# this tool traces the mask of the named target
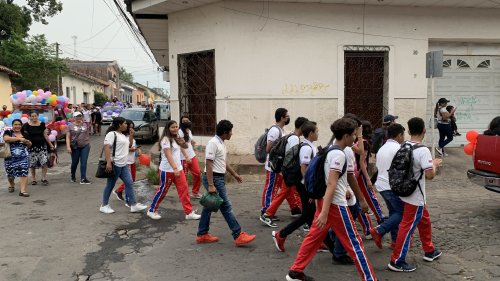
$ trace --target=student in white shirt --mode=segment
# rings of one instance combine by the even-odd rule
[[[125,191],[126,197],[129,203],[131,212],[140,212],[148,207],[140,203],[136,203],[133,189],[132,188],[133,182],[130,170],[127,164],[128,153],[130,144],[134,137],[134,133],[133,129],[130,129],[129,136],[125,136],[124,133],[128,127],[125,119],[121,117],[116,117],[109,128],[104,141],[104,151],[105,159],[107,163],[106,167],[106,171],[109,172],[113,170],[115,176],[111,178],[107,178],[107,182],[103,192],[103,197],[102,204],[99,210],[103,213],[110,214],[115,212],[109,205],[109,198],[112,191],[118,178],[122,179],[125,184]],[[113,150],[115,150],[114,156],[113,154]]]
[[[434,117],[437,118],[437,126],[439,133],[439,141],[436,150],[440,156],[447,156],[443,148],[453,140],[453,130],[451,124],[451,117],[456,112],[456,107],[449,112],[446,108],[450,101],[445,98],[440,98],[436,104],[434,112]]]
[[[157,211],[160,204],[166,195],[172,183],[174,183],[180,200],[184,210],[186,220],[196,220],[200,219],[200,215],[196,214],[192,207],[188,193],[188,186],[181,162],[181,146],[185,146],[183,139],[179,138],[178,134],[179,128],[177,122],[173,120],[169,120],[166,125],[159,143],[159,149],[161,154],[160,173],[160,184],[155,193],[152,200],[151,205],[147,213],[149,217],[156,220],[161,218]]]
[[[375,276],[371,265],[365,254],[363,244],[354,224],[353,219],[349,210],[347,196],[348,189],[347,172],[339,177],[347,160],[346,156],[343,149],[348,146],[352,146],[356,136],[357,126],[354,120],[347,118],[341,118],[333,123],[331,128],[336,140],[336,144],[341,150],[332,150],[327,154],[324,166],[326,189],[323,199],[317,200],[317,210],[314,221],[309,233],[304,239],[294,262],[286,278],[289,281],[312,280],[304,274],[304,269],[312,259],[321,245],[330,228],[332,229],[344,247],[349,253],[351,257],[355,257],[355,263],[362,280],[378,280]]]
[[[422,243],[422,247],[425,253],[423,257],[425,261],[431,262],[440,257],[442,253],[436,249],[432,242],[431,220],[428,212],[426,208],[425,183],[426,179],[432,180],[436,174],[436,168],[442,163],[441,159],[433,159],[430,150],[426,147],[420,147],[413,150],[413,172],[416,177],[420,177],[419,186],[409,197],[400,197],[404,204],[404,208],[403,217],[400,223],[399,229],[395,246],[392,253],[391,260],[388,266],[390,270],[400,272],[410,272],[415,270],[416,266],[411,264],[407,264],[405,260],[408,253],[413,235],[416,228],[419,230],[419,236]],[[412,145],[420,144],[424,138],[426,131],[424,122],[421,118],[415,117],[408,121],[409,134],[411,138],[409,142]]]
[[[209,193],[216,193],[221,197],[223,201],[219,208],[231,231],[236,246],[241,246],[250,243],[255,239],[256,235],[252,235],[242,231],[240,226],[234,215],[231,203],[229,199],[225,185],[225,174],[227,170],[240,184],[242,182],[242,178],[226,161],[227,150],[224,141],[231,140],[233,125],[229,120],[220,120],[216,127],[216,135],[207,144],[205,157],[206,159],[205,172],[202,178],[203,184]],[[207,208],[203,208],[197,234],[196,241],[199,244],[212,243],[217,242],[219,238],[209,233],[210,226],[211,210]]]
[[[181,150],[181,162],[183,167],[184,173],[187,178],[189,172],[191,172],[192,178],[192,190],[191,197],[198,199],[201,198],[200,189],[201,180],[199,164],[193,147],[197,144],[193,139],[192,131],[191,130],[192,124],[188,116],[182,116],[181,119],[180,129],[178,132],[180,138],[183,138],[187,145],[187,148]]]
[[[127,163],[130,169],[131,174],[133,182],[135,182],[136,178],[136,156],[137,146],[136,141],[137,140],[133,139],[132,144],[129,148],[129,151],[127,159]],[[125,184],[123,183],[113,192],[119,200],[124,201],[123,192],[125,188]],[[127,119],[126,121],[128,128],[124,135],[128,136],[129,134],[130,128],[135,129],[133,121]],[[125,200],[127,204],[128,206],[128,201]]]

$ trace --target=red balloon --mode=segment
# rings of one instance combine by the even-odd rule
[[[464,146],[464,150],[465,154],[469,155],[473,155],[473,153],[475,149],[475,145],[472,143],[468,143],[468,144]]]
[[[466,138],[469,142],[473,143],[477,142],[477,140],[479,133],[477,131],[471,130],[466,133]]]
[[[150,163],[151,159],[149,155],[145,154],[140,154],[139,157],[139,162],[141,165],[148,166]]]

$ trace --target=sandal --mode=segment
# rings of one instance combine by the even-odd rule
[[[37,185],[37,181],[32,181],[31,185]]]
[[[20,191],[19,196],[24,197],[29,197],[30,196],[28,192],[21,192]]]
[[[9,188],[8,186],[8,191],[9,193],[13,193],[15,188],[14,186],[10,186]]]
[[[48,186],[49,184],[50,183],[46,180],[41,180],[41,181],[44,186]]]

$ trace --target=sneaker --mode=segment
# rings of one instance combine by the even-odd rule
[[[435,147],[436,152],[441,156],[443,156],[443,152],[441,148],[437,147]]]
[[[260,221],[262,222],[268,226],[272,228],[277,228],[278,226],[277,224],[272,221],[271,217],[265,214],[264,214],[260,216]]]
[[[306,275],[302,272],[297,272],[290,270],[286,277],[286,280],[289,281],[315,281],[315,279],[311,277]]]
[[[197,212],[193,211],[190,214],[186,215],[185,214],[185,219],[188,220],[199,220],[201,217],[201,215],[195,213]]]
[[[123,194],[122,192],[116,192],[118,191],[113,190],[113,194],[115,194],[116,198],[121,201],[124,201]]]
[[[291,211],[291,217],[295,218],[301,216],[302,212],[301,209],[296,207],[297,208],[293,208]]]
[[[211,235],[209,233],[199,236],[196,237],[196,241],[198,244],[202,244],[218,242],[219,240],[219,238]]]
[[[281,252],[285,252],[285,248],[284,245],[286,238],[286,237],[284,238],[280,236],[279,232],[275,231],[272,231],[272,235],[276,248]]]
[[[365,234],[364,237],[365,240],[372,240],[372,235],[370,234]]]
[[[71,176],[70,182],[75,183],[76,181],[76,177],[75,176]]]
[[[161,214],[160,216],[157,212],[153,212],[149,211],[147,212],[147,216],[154,220],[158,220],[161,219]]]
[[[247,233],[242,231],[238,237],[234,240],[235,245],[237,246],[241,246],[249,243],[253,241],[256,237],[256,235],[252,235],[248,234]]]
[[[378,248],[381,249],[382,249],[382,237],[379,233],[376,228],[370,228],[370,232],[372,239],[375,243]]]
[[[319,252],[325,252],[325,253],[329,252],[329,250],[325,243],[322,243],[318,250],[316,251]]]
[[[461,136],[461,135],[458,131],[457,133],[456,131],[455,136]]]
[[[102,205],[99,209],[99,211],[106,214],[110,214],[116,212],[108,205],[110,204],[103,206]]]
[[[92,183],[86,179],[82,179],[80,182],[81,185],[85,184],[86,185],[87,185]]]
[[[347,255],[342,255],[344,256],[337,257],[333,255],[332,254],[332,259],[333,263],[344,265],[350,265],[354,264],[354,262],[351,258],[351,257]]]
[[[148,208],[149,207],[145,205],[140,203],[136,203],[136,204],[131,206],[130,208],[130,212],[135,213],[140,212]]]
[[[271,216],[271,219],[273,222],[280,221],[280,218],[276,216]]]
[[[192,193],[191,198],[196,199],[201,199],[202,195],[197,193],[198,194],[193,194]]]
[[[441,252],[436,249],[432,252],[429,252],[424,254],[423,259],[426,261],[431,262],[439,258],[442,254],[442,252]]]
[[[306,232],[306,234],[309,233],[310,229],[309,225],[308,224],[304,224],[302,228],[305,234]]]
[[[391,261],[388,265],[389,270],[397,272],[411,272],[416,270],[416,265],[407,264],[405,261],[404,263],[404,261],[397,264]]]

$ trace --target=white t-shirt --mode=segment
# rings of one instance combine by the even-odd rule
[[[182,166],[181,162],[180,157],[181,152],[180,147],[174,139],[171,146],[170,141],[167,137],[164,137],[161,142],[162,151],[161,152],[161,157],[160,170],[163,171],[173,173],[174,171],[173,167],[170,164],[167,159],[164,149],[170,149],[171,154],[176,167],[178,171],[182,171]]]
[[[379,192],[386,191],[391,189],[389,182],[389,178],[388,171],[390,168],[393,159],[398,150],[401,148],[401,145],[396,141],[392,139],[388,139],[386,143],[381,147],[377,153],[376,158],[376,166],[378,171],[378,175],[375,184],[376,190]]]
[[[188,148],[187,147],[186,152],[187,154],[189,159],[191,159],[196,156],[196,154],[193,148],[192,143],[193,137],[191,131],[189,131],[188,134],[189,134],[189,138],[187,142]],[[184,134],[182,130],[180,130],[178,131],[178,135],[180,138],[184,138]],[[185,160],[184,154],[181,151],[181,160]]]
[[[122,167],[127,166],[128,155],[129,149],[129,137],[117,131],[113,131],[106,134],[104,142],[104,145],[110,145],[110,155],[113,161],[115,166]],[[115,135],[116,133],[116,146],[115,155],[113,158],[113,146]]]
[[[301,148],[300,149],[299,153],[300,165],[309,165],[309,164],[312,159],[317,153],[317,149],[313,144],[313,143],[306,139],[305,139]]]
[[[345,147],[344,152],[346,156],[348,162],[347,163],[346,173],[348,174],[352,174],[356,175],[356,171],[357,167],[356,168],[355,154],[351,147]],[[350,192],[351,196],[347,201],[348,206],[352,206],[356,204],[357,200],[355,195],[352,189],[348,183],[347,188],[348,186],[347,191]]]
[[[450,113],[445,109],[447,108],[443,107],[439,109],[437,116],[438,123],[447,124],[448,124],[450,123],[450,119],[444,120],[443,119],[442,115],[440,114],[445,113]]]
[[[205,158],[213,161],[213,172],[220,173],[226,173],[226,147],[224,142],[219,136],[215,136],[207,143],[206,147],[206,151]],[[204,172],[206,172],[206,164],[205,166]]]
[[[425,179],[425,171],[433,168],[433,161],[432,156],[430,150],[426,147],[421,147],[413,150],[413,171],[416,178],[420,177],[420,173],[424,173],[420,181],[420,185],[422,193],[418,187],[411,195],[407,197],[399,197],[402,201],[415,206],[424,206],[426,202]],[[418,144],[414,142],[408,141],[412,145]]]
[[[271,127],[267,134],[267,142],[271,141],[272,142],[276,141],[280,136],[284,136],[284,130],[281,128],[277,126],[272,126],[274,127]],[[268,171],[272,171],[269,165],[269,154],[267,154],[266,158],[265,169]]]
[[[86,122],[91,122],[91,111],[89,110],[84,109],[83,111],[82,109],[83,117],[83,121]]]
[[[343,167],[347,160],[346,154],[342,151],[338,150],[331,150],[327,155],[326,160],[324,165],[325,179],[326,184],[328,184],[329,174],[330,171],[336,171],[341,174]],[[346,195],[348,189],[347,176],[347,171],[337,180],[337,184],[335,190],[332,201],[332,205],[333,204],[340,206],[348,206]]]
[[[127,159],[127,164],[130,165],[135,163],[135,158],[136,152],[134,151],[129,151]],[[132,147],[136,147],[136,142],[134,138],[133,142]]]
[[[293,134],[288,137],[287,142],[285,148],[285,153],[294,146],[300,143],[300,138],[294,134]]]

